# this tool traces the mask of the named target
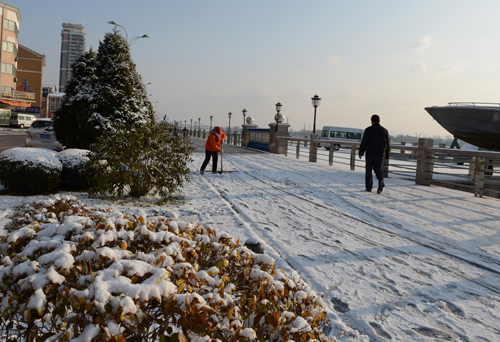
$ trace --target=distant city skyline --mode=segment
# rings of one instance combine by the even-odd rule
[[[25,0],[14,5],[20,8],[22,19],[19,36],[20,43],[45,55],[44,84],[58,84],[61,23],[85,23],[87,47],[96,50],[105,33],[112,30],[111,20],[126,27],[131,38],[148,34],[150,38],[137,40],[131,45],[132,56],[155,105],[158,119],[166,115],[171,120],[186,121],[201,119],[202,124],[209,125],[212,114],[214,125],[228,126],[228,112],[233,112],[232,122],[242,125],[237,118],[245,108],[259,127],[266,127],[274,119],[276,101],[283,104],[282,112],[294,130],[312,126],[314,110],[310,98],[317,94],[323,99],[317,110],[317,128],[327,125],[361,128],[369,127],[371,114],[379,113],[383,125],[394,135],[447,136],[447,132],[425,112],[424,107],[456,101],[500,102],[497,92],[500,78],[497,18],[500,3],[493,1],[389,1],[373,2],[368,0],[348,2],[329,0],[296,1],[274,0],[210,1],[194,0],[186,2],[145,0],[140,2],[128,0],[73,2],[54,0],[49,3],[32,0]]]

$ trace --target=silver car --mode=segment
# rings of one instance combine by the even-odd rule
[[[32,125],[28,128],[25,143],[25,147],[38,147],[50,149],[60,151],[63,149],[61,143],[56,140],[55,133],[53,127],[52,120],[48,118],[39,118],[31,124]]]

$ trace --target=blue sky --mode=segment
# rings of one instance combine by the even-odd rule
[[[110,32],[113,26],[106,23],[111,20],[127,27],[130,38],[146,34],[152,37],[135,41],[132,46],[132,56],[145,83],[149,83],[148,92],[157,107],[158,117],[165,115],[174,120],[200,121],[208,125],[213,114],[215,125],[228,125],[228,111],[233,113],[232,126],[243,123],[242,109],[246,109],[259,127],[267,127],[274,117],[276,101],[283,104],[282,111],[293,129],[312,128],[314,112],[310,98],[316,94],[323,98],[317,110],[317,128],[327,125],[364,128],[370,124],[369,117],[376,112],[390,133],[429,136],[448,134],[425,112],[424,107],[458,101],[500,102],[499,35],[498,23],[499,1],[422,0],[417,1],[251,0],[224,1],[214,0],[155,1],[151,0],[134,1],[124,0],[51,1],[25,0],[10,3],[20,8],[22,18],[19,37],[20,43],[46,56],[47,64],[44,70],[44,83],[58,85],[61,26],[63,22],[85,23],[87,47],[96,49],[105,32]]]

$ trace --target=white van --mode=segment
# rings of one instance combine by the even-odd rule
[[[324,126],[321,133],[320,140],[327,140],[325,141],[333,140],[335,141],[334,145],[334,149],[338,150],[341,147],[349,147],[352,145],[343,145],[342,142],[360,142],[363,136],[364,130],[362,129],[351,128],[331,126]],[[323,146],[327,149],[330,149],[331,143],[322,143],[322,142],[318,145]]]
[[[14,127],[21,127],[19,128],[29,127],[32,123],[32,122],[36,120],[36,117],[32,115],[28,114],[16,113],[12,113],[9,122],[9,126]]]

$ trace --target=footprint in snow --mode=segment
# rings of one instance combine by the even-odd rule
[[[392,338],[392,336],[387,332],[383,329],[381,325],[375,322],[369,322],[369,325],[374,329],[377,334],[378,335],[386,339],[391,340]]]

